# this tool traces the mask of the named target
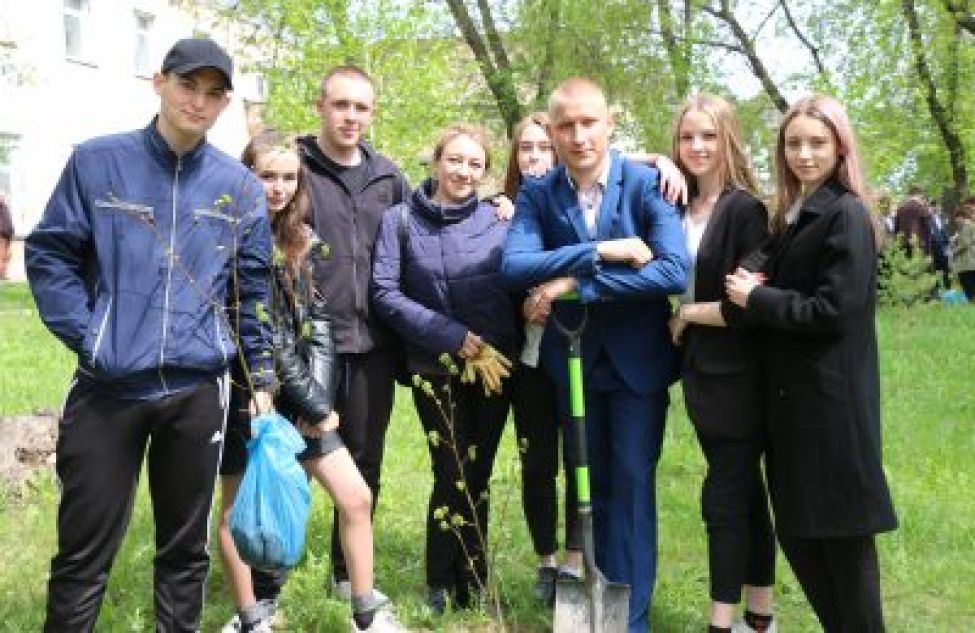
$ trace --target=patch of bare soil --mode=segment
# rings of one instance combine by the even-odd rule
[[[53,468],[58,430],[58,415],[52,411],[39,411],[32,415],[0,418],[0,489],[17,491],[29,480],[40,471]]]

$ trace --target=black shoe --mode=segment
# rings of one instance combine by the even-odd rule
[[[476,584],[471,584],[466,582],[462,582],[455,586],[453,595],[456,608],[461,609],[471,609],[479,602],[480,594]]]
[[[543,604],[550,608],[554,606],[556,581],[558,575],[558,571],[555,567],[543,566],[537,569],[537,576],[533,591],[536,598]]]
[[[446,610],[448,599],[448,592],[446,588],[442,587],[431,587],[428,591],[427,604],[436,615],[443,615]]]

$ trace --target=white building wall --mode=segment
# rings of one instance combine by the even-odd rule
[[[167,50],[177,39],[207,32],[234,56],[232,26],[217,26],[212,20],[175,7],[171,0],[88,0],[89,12],[84,38],[85,52],[81,59],[68,58],[65,53],[64,0],[0,0],[0,64],[5,72],[0,75],[0,139],[14,139],[14,145],[1,169],[7,172],[6,191],[17,235],[23,238],[39,220],[48,197],[74,145],[95,136],[146,126],[160,105],[151,85],[151,72],[158,69]],[[231,103],[209,134],[210,141],[231,155],[238,155],[248,140],[244,102],[260,100],[257,78],[242,75],[238,68],[234,79],[235,91]],[[136,11],[154,17],[149,35],[149,72],[141,76],[136,73]],[[10,272],[13,278],[23,277],[22,265],[18,260]]]

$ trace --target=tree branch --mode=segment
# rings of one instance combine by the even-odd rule
[[[943,4],[952,16],[958,26],[967,31],[971,34],[975,36],[975,10],[972,6],[970,0],[943,0]]]
[[[967,193],[968,183],[965,148],[945,108],[939,99],[935,82],[924,52],[924,43],[914,0],[902,0],[902,10],[906,20],[917,74],[925,91],[925,96],[929,111],[940,132],[949,155],[955,190],[960,199]]]
[[[495,24],[491,10],[486,0],[477,0],[477,4],[486,36],[487,42],[494,57],[496,68],[502,72],[510,71],[511,65],[502,41]]]
[[[534,108],[538,110],[544,109],[547,98],[552,89],[552,79],[555,57],[555,44],[558,34],[561,11],[561,0],[547,0],[548,16],[548,23],[545,32],[545,37],[543,58],[538,70]]]
[[[818,71],[822,76],[827,76],[827,71],[823,63],[819,54],[819,48],[813,45],[811,41],[803,34],[795,20],[788,6],[786,0],[779,0],[779,4],[790,27],[796,36],[805,47],[809,50]]]
[[[674,35],[678,40],[687,44],[700,45],[714,48],[718,48],[744,55],[745,51],[742,47],[736,44],[732,44],[719,40],[694,38],[684,35]],[[646,31],[651,34],[663,36],[663,31],[651,28]]]
[[[445,0],[462,35],[472,52],[486,82],[495,99],[502,118],[509,132],[522,117],[522,107],[517,97],[510,68],[510,64],[500,69],[492,59],[484,40],[478,31],[463,0]],[[483,0],[478,0],[483,22],[491,25],[494,35],[489,32],[488,37],[498,37],[496,45],[503,49],[503,44],[493,26],[493,19],[490,15],[490,9]],[[507,64],[507,55],[503,53],[499,60]]]
[[[687,47],[680,44],[674,28],[673,19],[669,0],[656,0],[659,17],[660,29],[674,78],[677,96],[682,99],[689,93],[689,60],[687,56]]]
[[[747,59],[754,75],[758,78],[768,96],[779,111],[784,113],[788,110],[789,104],[778,88],[758,54],[753,42],[749,37],[731,9],[728,0],[721,0],[719,9],[706,5],[701,9],[705,12],[726,24],[739,43],[740,51]]]

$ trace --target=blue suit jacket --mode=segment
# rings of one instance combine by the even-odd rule
[[[657,186],[657,171],[622,158],[614,152],[597,224],[596,241],[589,240],[576,192],[570,185],[563,165],[539,179],[525,179],[517,198],[515,214],[507,238],[502,267],[506,280],[516,288],[526,288],[554,278],[568,276],[577,278],[581,305],[559,301],[552,315],[571,327],[579,322],[583,308],[588,310],[588,320],[582,343],[584,371],[590,375],[597,358],[607,358],[629,389],[640,394],[663,390],[677,377],[677,357],[666,326],[671,312],[667,295],[683,293],[687,282],[689,259],[679,215],[673,206],[664,201]],[[652,250],[653,259],[639,270],[627,265],[596,261],[596,242],[634,236],[642,238]],[[549,321],[542,344],[542,362],[561,385],[567,384],[567,346],[564,338]]]

